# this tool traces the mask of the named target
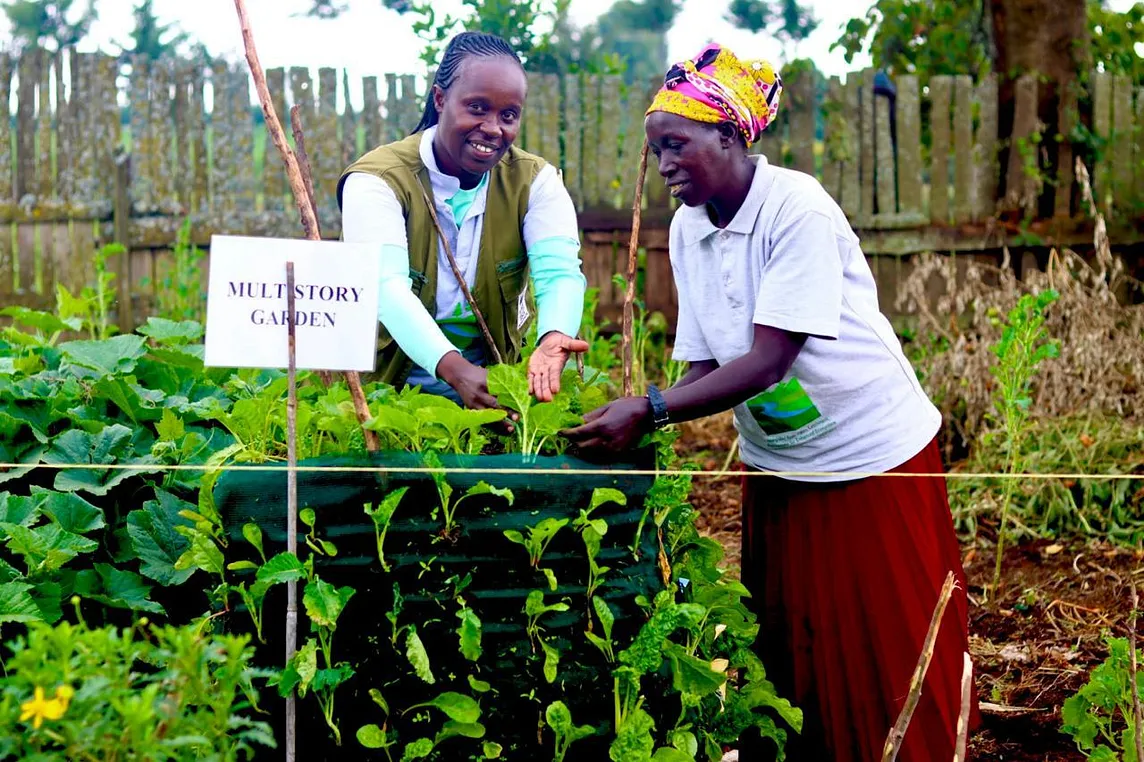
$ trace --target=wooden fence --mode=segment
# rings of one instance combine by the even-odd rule
[[[187,60],[135,61],[128,66],[109,56],[69,51],[51,57],[34,51],[18,59],[0,55],[0,103],[15,102],[14,118],[0,120],[0,304],[51,305],[57,281],[73,289],[90,280],[93,248],[115,239],[131,250],[119,265],[124,289],[140,290],[168,264],[177,228],[190,217],[194,242],[206,247],[212,233],[296,236],[300,230],[280,161],[267,140],[244,61],[203,65]],[[1082,224],[1069,142],[1046,136],[1035,142],[1037,83],[1029,76],[1018,82],[1016,116],[1019,151],[1010,151],[1008,166],[999,167],[997,84],[992,78],[974,84],[969,77],[933,77],[924,92],[915,76],[896,79],[896,102],[875,93],[872,70],[820,82],[812,72],[788,78],[778,121],[755,148],[773,162],[815,175],[836,198],[859,233],[886,293],[903,269],[902,256],[928,250],[983,250],[1000,247],[1014,231],[995,224],[998,209],[1019,205],[1025,189],[1042,187],[1025,157],[1052,149],[1060,170],[1047,186],[1054,195],[1052,220],[1034,220],[1029,230],[1054,231],[1059,244],[1091,237]],[[627,237],[644,111],[659,82],[629,87],[613,76],[533,75],[519,144],[556,164],[583,217],[585,268],[606,310],[619,299],[610,284]],[[341,230],[333,190],[342,168],[368,147],[406,135],[424,108],[424,78],[391,74],[353,82],[333,68],[318,69],[316,82],[307,68],[277,68],[266,72],[279,115],[300,103],[324,236],[336,237]],[[1091,111],[1080,116],[1106,146],[1094,171],[1097,194],[1123,212],[1144,206],[1144,148],[1139,139],[1144,97],[1124,78],[1097,73],[1092,78]],[[674,299],[666,257],[666,226],[673,204],[652,166],[645,196],[648,307],[674,314]],[[1067,135],[1076,120],[1075,102],[1061,106]],[[1121,242],[1136,242],[1135,226],[1115,230]],[[998,192],[1002,186],[1015,190],[1006,201]],[[146,294],[135,302],[146,310]]]

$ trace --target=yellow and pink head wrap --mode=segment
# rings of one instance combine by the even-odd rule
[[[645,114],[661,111],[696,121],[715,124],[730,121],[737,126],[749,146],[755,142],[776,116],[782,87],[781,79],[770,63],[762,60],[741,61],[732,51],[711,43],[695,57],[673,65],[665,75],[664,85]]]

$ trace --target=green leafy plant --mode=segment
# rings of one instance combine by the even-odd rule
[[[1144,700],[1138,674],[1135,689],[1131,678],[1129,644],[1126,638],[1105,637],[1110,656],[1090,673],[1088,681],[1072,696],[1065,700],[1061,710],[1061,732],[1069,736],[1087,759],[1096,762],[1128,762],[1135,759],[1134,693]],[[1144,654],[1137,652],[1137,661],[1144,661]]]
[[[1024,294],[1009,314],[1000,340],[991,349],[998,359],[992,370],[997,385],[994,393],[995,407],[995,419],[1001,428],[1007,452],[1006,473],[1015,474],[1023,471],[1023,440],[1026,435],[1031,401],[1030,389],[1038,367],[1045,360],[1059,355],[1059,345],[1047,337],[1044,328],[1046,309],[1058,298],[1055,290],[1046,290],[1034,295]],[[1006,482],[1001,506],[993,584],[994,596],[1000,584],[1005,531],[1007,527],[1009,508],[1018,480],[1010,477]]]
[[[390,565],[385,561],[384,552],[384,545],[385,537],[397,507],[408,490],[408,487],[402,487],[388,494],[376,508],[372,503],[364,505],[364,512],[370,518],[374,525],[378,557],[382,567],[386,572],[390,572]]]
[[[444,526],[441,536],[445,538],[454,538],[458,528],[455,518],[457,510],[461,503],[467,499],[484,495],[492,495],[506,500],[510,506],[515,499],[511,490],[496,488],[483,481],[479,481],[462,495],[454,500],[453,495],[453,487],[448,483],[440,460],[435,453],[429,452],[425,458],[426,466],[435,469],[431,473],[438,495],[441,512],[444,518]]]
[[[257,707],[257,687],[270,673],[254,668],[247,636],[202,634],[197,627],[156,626],[142,619],[134,627],[91,629],[85,623],[34,624],[8,644],[11,655],[5,661],[5,674],[0,680],[0,715],[9,731],[0,738],[0,759],[84,760],[206,758],[230,762],[245,759],[257,748],[276,746],[269,727],[251,715]]]
[[[571,744],[594,734],[594,729],[590,726],[577,726],[573,723],[570,711],[562,701],[555,701],[546,708],[545,715],[545,722],[555,735],[555,749],[553,762],[563,762]]]

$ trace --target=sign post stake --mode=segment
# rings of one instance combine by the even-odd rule
[[[288,359],[287,370],[288,390],[287,409],[287,550],[290,555],[297,556],[297,441],[296,337],[295,326],[295,294],[294,261],[286,261]],[[286,664],[290,662],[296,651],[298,622],[297,581],[292,579],[288,584],[286,618]],[[295,761],[297,728],[296,719],[296,693],[292,691],[286,699],[286,761],[291,762]]]

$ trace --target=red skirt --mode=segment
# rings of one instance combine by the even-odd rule
[[[958,584],[943,619],[932,660],[899,757],[904,762],[953,759],[964,653],[968,650],[968,615],[965,579],[943,479],[920,477],[869,478],[843,483],[821,484],[754,476],[743,478],[742,580],[753,596],[748,602],[758,614],[761,630],[755,647],[779,693],[804,711],[803,733],[789,732],[786,757],[797,762],[878,762],[886,739],[904,703],[930,621],[947,573],[954,570]],[[936,441],[893,471],[916,473],[943,473]],[[773,744],[744,737],[742,760],[773,759]],[[979,717],[974,696],[969,727],[977,727]]]

